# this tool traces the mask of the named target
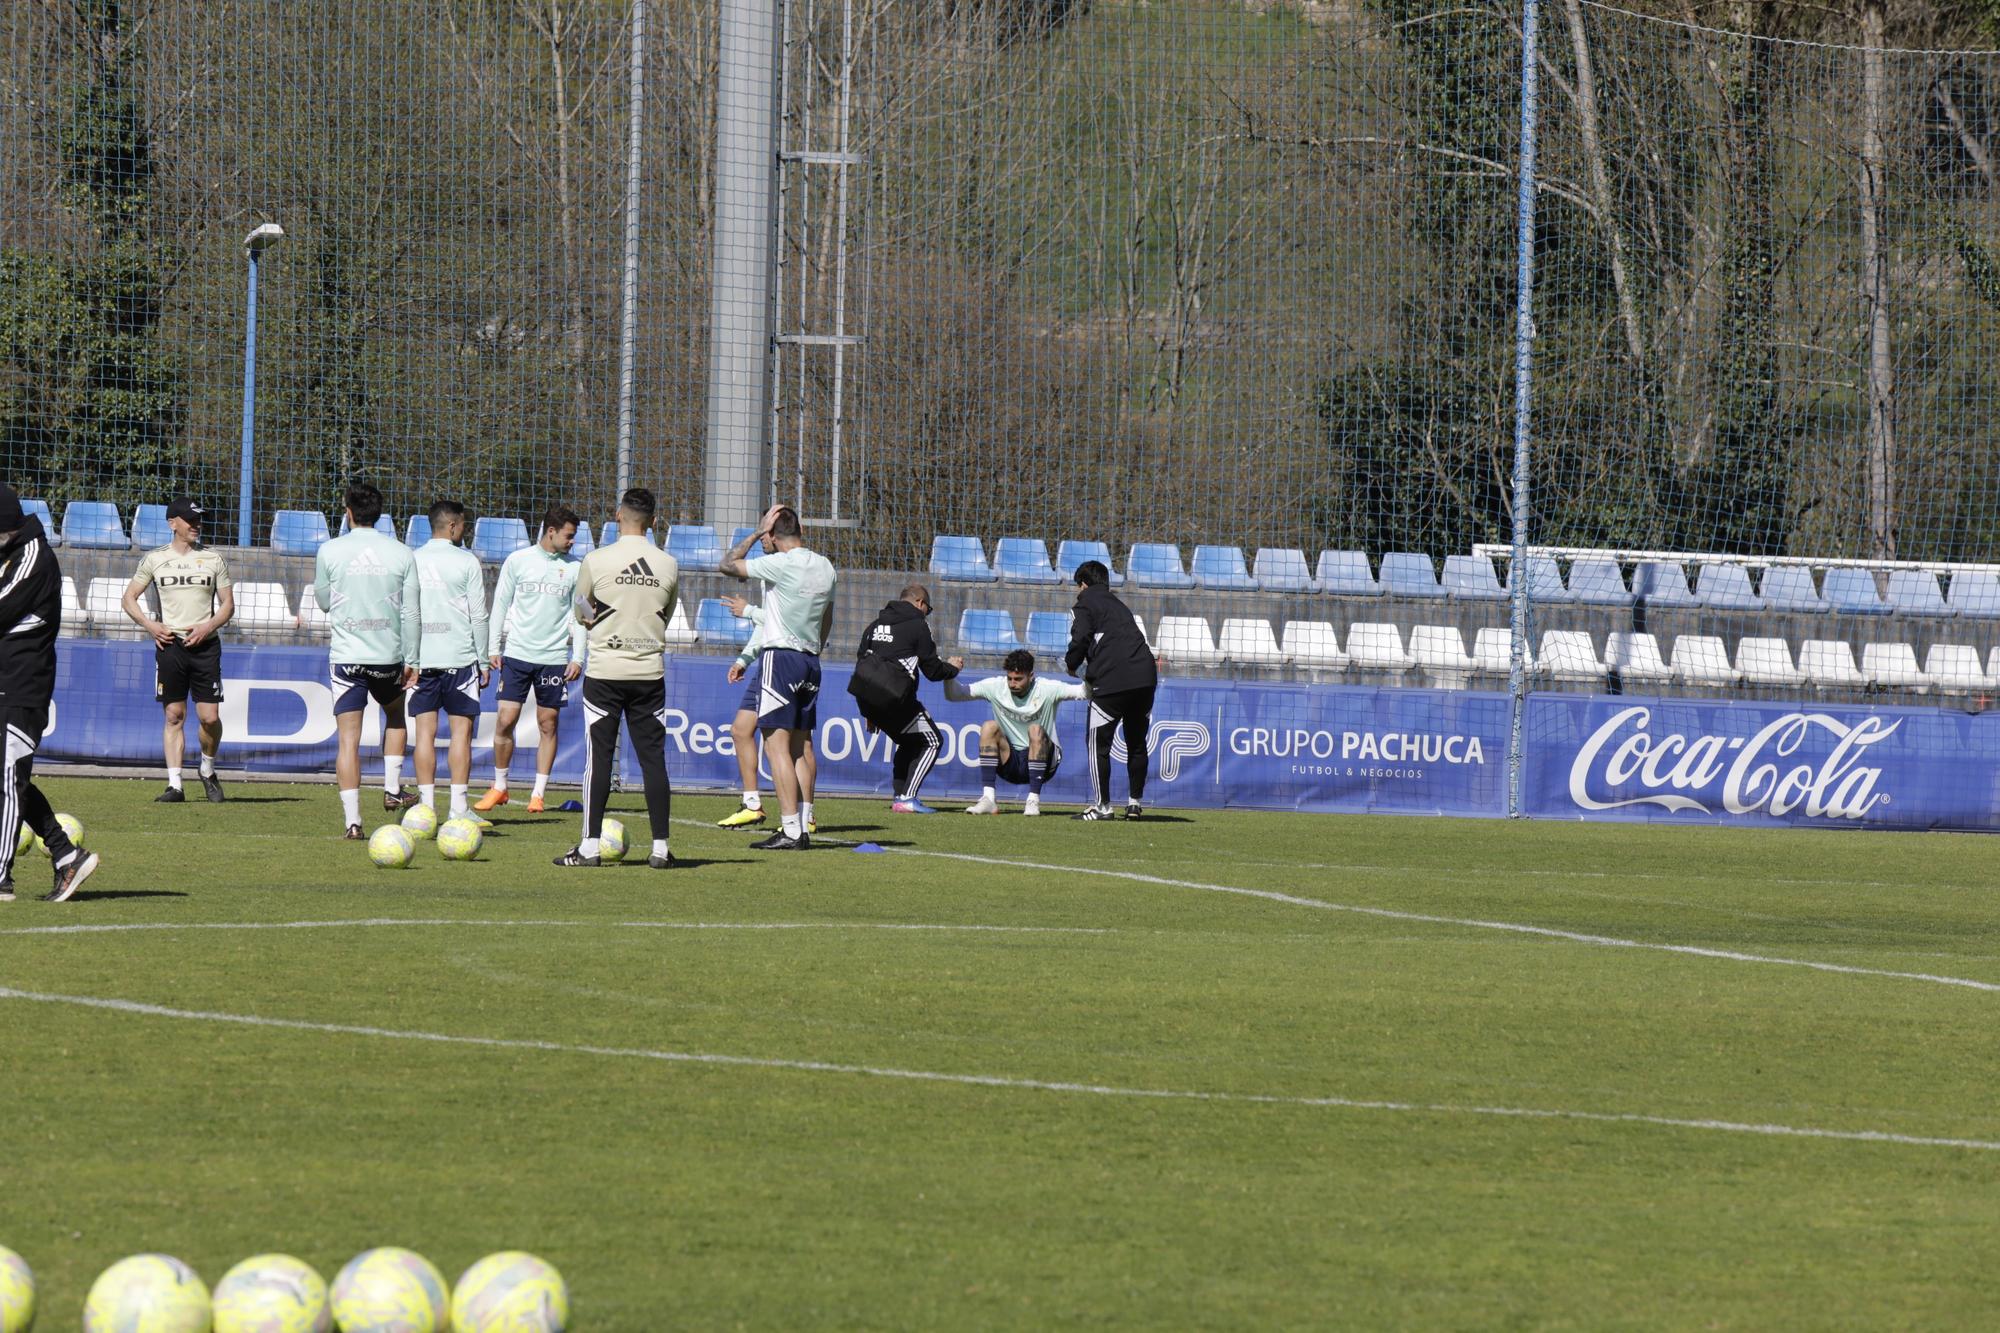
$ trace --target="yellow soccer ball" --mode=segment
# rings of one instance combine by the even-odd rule
[[[73,845],[80,850],[85,846],[85,831],[81,821],[72,815],[58,812],[55,817]],[[44,855],[49,855],[49,849],[46,843],[39,835],[34,835],[34,847]]]
[[[401,827],[413,840],[424,840],[433,838],[438,830],[439,822],[436,813],[432,807],[420,804],[409,808],[404,813],[401,820]]]
[[[83,1333],[209,1333],[211,1313],[209,1292],[197,1274],[180,1260],[162,1254],[142,1254],[119,1261],[101,1274],[88,1293],[83,1320]]]
[[[463,861],[473,859],[479,851],[483,840],[483,834],[478,824],[469,818],[460,817],[448,820],[439,828],[436,839],[438,850],[446,859]]]
[[[409,865],[414,855],[414,843],[410,835],[397,825],[383,825],[375,830],[368,840],[368,853],[371,860],[376,866],[383,868],[402,868]]]
[[[333,1324],[327,1286],[313,1268],[292,1256],[268,1254],[246,1259],[231,1269],[215,1287],[213,1303],[213,1333],[330,1333]]]
[[[627,852],[628,845],[626,831],[621,821],[608,817],[601,819],[600,836],[600,859],[610,864],[621,861]]]
[[[36,1304],[36,1290],[33,1274],[26,1262],[12,1250],[0,1245],[0,1333],[25,1333],[33,1326]]]
[[[492,1254],[474,1264],[461,1276],[453,1295],[453,1333],[565,1333],[569,1326],[569,1304],[566,1286],[559,1272],[544,1260],[525,1252],[513,1251]]]
[[[36,844],[36,835],[23,819],[19,826],[16,849],[16,857],[24,855]]]
[[[331,1291],[333,1314],[341,1333],[448,1333],[450,1318],[450,1297],[441,1274],[426,1258],[407,1249],[387,1247],[366,1251],[349,1261],[335,1278]]]

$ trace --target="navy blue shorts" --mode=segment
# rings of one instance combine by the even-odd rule
[[[386,708],[402,698],[402,679],[404,668],[399,664],[384,665],[332,665],[331,670],[331,685],[335,700],[334,711],[336,715],[364,710],[370,699]]]
[[[1027,785],[1029,781],[1029,753],[1027,747],[1012,747],[1007,757],[999,767],[997,775],[1000,779],[1014,785]],[[1053,779],[1060,765],[1061,753],[1059,747],[1052,747],[1048,769],[1044,781]]]
[[[539,708],[559,709],[565,706],[568,698],[568,684],[565,679],[568,664],[540,665],[507,656],[503,657],[496,697],[500,703],[520,703],[525,701],[531,689]]]
[[[745,690],[739,705],[739,711],[758,712],[761,706],[762,658],[761,654],[748,666],[744,679]]]
[[[812,732],[816,727],[816,706],[821,683],[821,663],[816,655],[789,649],[767,649],[759,660],[763,673],[757,708],[759,729]]]
[[[408,705],[408,712],[413,715],[425,714],[441,710],[451,716],[478,717],[480,712],[480,688],[477,667],[469,666],[421,670]]]

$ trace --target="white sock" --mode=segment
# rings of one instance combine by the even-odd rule
[[[654,839],[652,846],[652,856],[664,858],[669,855],[667,839]]]
[[[503,792],[507,790],[508,782],[508,769],[496,766],[494,779],[492,784],[495,789]]]
[[[533,796],[539,798],[545,795],[550,774],[538,773],[535,779],[533,789]]]
[[[761,810],[761,793],[756,790],[745,790],[742,797],[744,807],[751,810]]]
[[[342,805],[345,824],[351,826],[360,824],[359,801],[359,789],[342,789],[339,793]]]
[[[596,857],[600,855],[600,840],[596,838],[582,838],[579,844],[579,853],[585,857]]]
[[[997,801],[996,789],[991,786],[984,786],[982,789],[982,799],[988,801]]]
[[[435,784],[419,784],[420,801],[425,805],[435,810]]]
[[[809,826],[814,824],[814,803],[810,801],[801,801],[800,813],[803,824]]]
[[[199,773],[205,778],[213,776],[215,770],[213,756],[205,753],[200,756],[199,765]]]
[[[781,829],[785,836],[796,839],[800,836],[802,829],[802,822],[799,814],[781,814]]]
[[[169,788],[175,790],[182,790],[183,786],[182,769],[178,767],[172,767],[167,770],[167,783]]]
[[[399,754],[384,756],[384,791],[393,794],[400,790],[400,780],[404,756]]]
[[[467,813],[467,800],[469,789],[468,785],[451,784],[450,789],[450,812],[452,817],[458,817]]]

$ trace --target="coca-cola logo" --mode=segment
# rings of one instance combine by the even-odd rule
[[[1719,781],[1721,809],[1731,814],[1765,813],[1777,817],[1800,810],[1806,817],[1857,820],[1890,797],[1877,789],[1883,770],[1865,765],[1866,749],[1895,732],[1901,724],[1870,716],[1851,723],[1820,713],[1789,713],[1776,718],[1747,738],[1651,731],[1651,709],[1635,705],[1609,716],[1580,747],[1569,773],[1569,796],[1578,807],[1595,812],[1649,804],[1673,812],[1711,813],[1712,790]],[[1823,733],[1832,746],[1816,761],[1799,754],[1809,740]],[[1613,797],[1636,786],[1643,794]]]

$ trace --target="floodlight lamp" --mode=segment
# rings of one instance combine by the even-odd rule
[[[284,237],[286,233],[280,224],[268,222],[261,224],[249,233],[245,241],[245,249],[253,254],[271,243]]]

